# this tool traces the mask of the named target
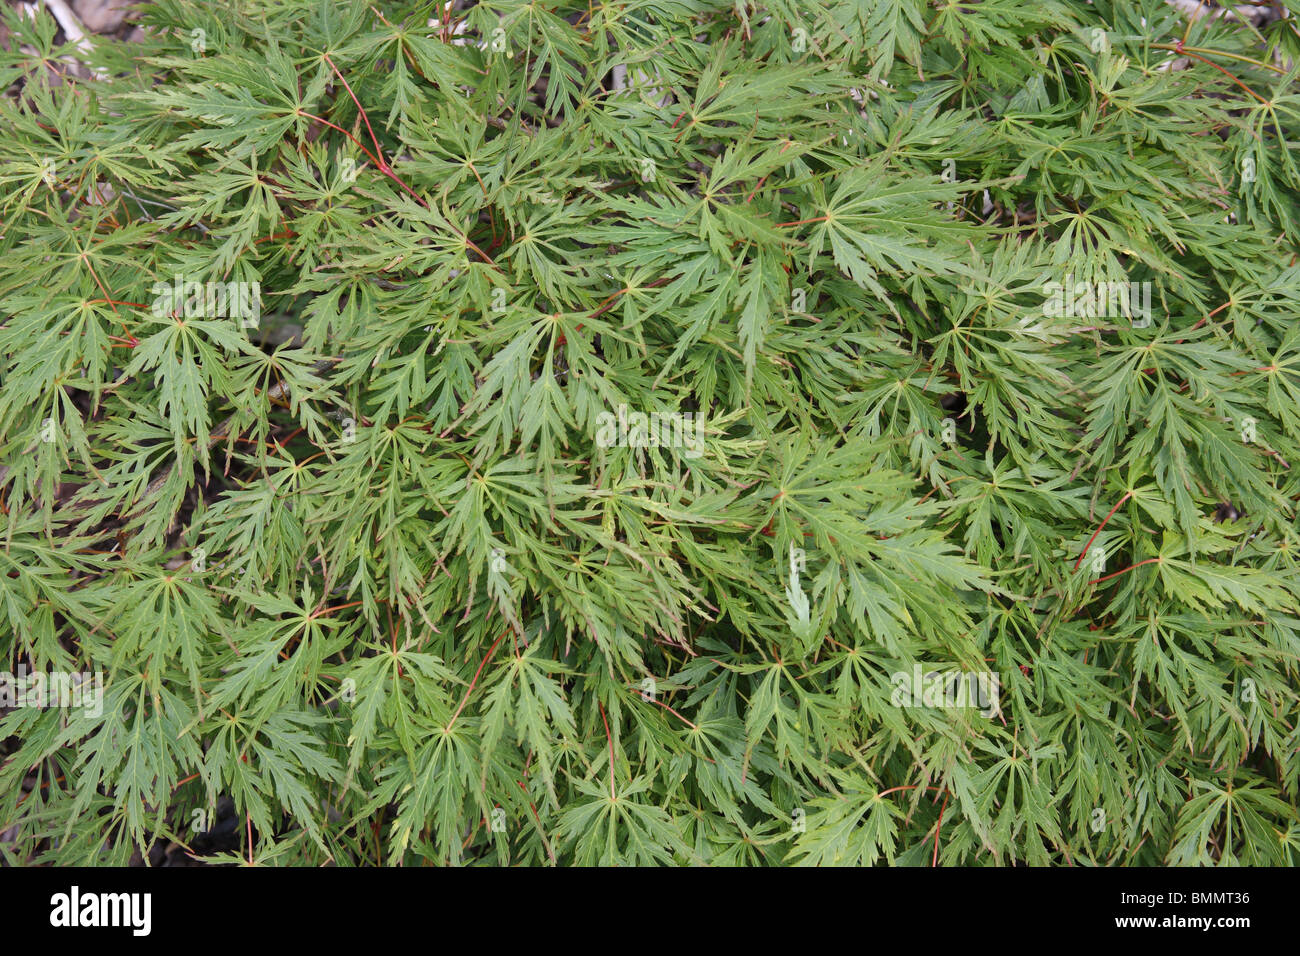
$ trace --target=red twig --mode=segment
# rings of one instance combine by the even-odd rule
[[[809,219],[778,223],[777,222],[776,227],[783,227],[800,225],[826,221],[831,217],[825,215]]]
[[[1125,573],[1140,566],[1161,561],[1161,557],[1157,556],[1152,558],[1147,559],[1093,581],[1092,584],[1098,584]]]
[[[346,136],[380,168],[382,161],[369,149],[354,136],[351,132],[324,118],[304,111],[300,111],[301,115],[307,118],[311,119],[342,133]]]
[[[1082,560],[1097,537],[1104,528],[1106,524],[1122,504],[1131,497],[1132,492],[1128,491],[1112,509],[1106,516],[1088,541],[1075,563],[1074,570],[1077,570]]]
[[[365,602],[361,600],[356,600],[345,604],[324,608],[311,614],[311,618],[322,616],[344,609],[360,605]]]
[[[612,802],[616,799],[614,780],[614,750],[612,740],[608,723],[603,706],[599,701],[598,704],[604,725],[609,747],[610,765],[610,793]]]
[[[768,177],[766,174],[760,179],[746,199],[746,203],[751,202],[757,192],[763,185]],[[779,153],[783,154],[794,142],[787,139]]]
[[[936,867],[939,850],[939,839],[944,813],[950,794],[949,792],[945,791],[944,800],[940,812],[936,829],[934,851],[932,861],[932,867]]]
[[[383,158],[382,150],[369,121],[367,112],[362,106],[344,76],[334,64],[328,53],[324,52],[321,54],[342,82],[357,108],[365,124],[375,148],[380,171],[390,175],[391,171]]]
[[[365,124],[374,145],[375,151],[373,155],[351,135],[342,130],[360,148],[375,161],[377,169],[403,189],[425,209],[432,211],[427,201],[399,176],[394,171],[384,157],[383,152],[368,118],[368,114],[352,90],[345,77],[333,62],[328,53],[322,51],[322,56],[344,85]],[[467,245],[487,263],[495,268],[495,261],[457,228],[457,232]],[[336,130],[340,128],[330,123]]]
[[[1186,56],[1191,57],[1209,65],[1225,75],[1259,102],[1268,105],[1268,101],[1256,93],[1242,81],[1229,71],[1203,56],[1185,49],[1183,41],[1179,41],[1175,47],[1176,52]]]
[[[459,706],[447,726],[447,730],[451,729],[468,700],[484,667],[502,639],[511,629],[507,628],[492,644],[475,674]]]
[[[892,793],[900,791],[905,791],[913,789],[917,789],[918,785],[905,785],[891,788],[876,795],[875,799],[879,799]],[[933,786],[922,788],[926,790],[935,790],[942,791],[946,789],[944,788]]]
[[[659,701],[654,696],[646,697],[643,696],[642,700],[647,700],[666,710],[676,716],[694,730],[699,731],[698,726],[682,715],[670,706]],[[636,694],[637,692],[633,685],[630,689]]]

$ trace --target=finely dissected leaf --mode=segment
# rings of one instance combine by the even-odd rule
[[[0,855],[9,863],[121,864],[183,849],[211,862],[280,865],[1294,865],[1300,858],[1300,593],[1295,512],[1300,496],[1300,91],[1300,6],[1263,3],[1193,20],[1164,0],[932,3],[916,0],[529,2],[276,2],[236,17],[196,0],[156,0],[131,11],[133,40],[70,44],[45,4],[0,6]]]

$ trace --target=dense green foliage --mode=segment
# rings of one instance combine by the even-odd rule
[[[162,0],[145,8],[145,41],[57,48],[54,20],[6,8],[0,79],[0,642],[7,670],[103,672],[103,707],[15,707],[0,722],[0,852],[9,862],[117,863],[168,840],[190,845],[221,800],[233,801],[240,842],[214,858],[272,863],[1085,864],[1294,863],[1300,854],[1296,499],[1300,497],[1300,107],[1296,13],[1259,29],[1231,19],[1189,20],[1159,0],[978,0],[491,2],[443,13],[432,3]],[[998,707],[898,706],[898,679],[916,667],[997,675]],[[1053,307],[1050,288],[1077,282],[1147,285],[1150,316]],[[260,289],[257,321],[164,292],[177,278]],[[657,448],[635,434],[639,413],[679,427]],[[60,74],[74,54],[94,67],[87,80]]]

